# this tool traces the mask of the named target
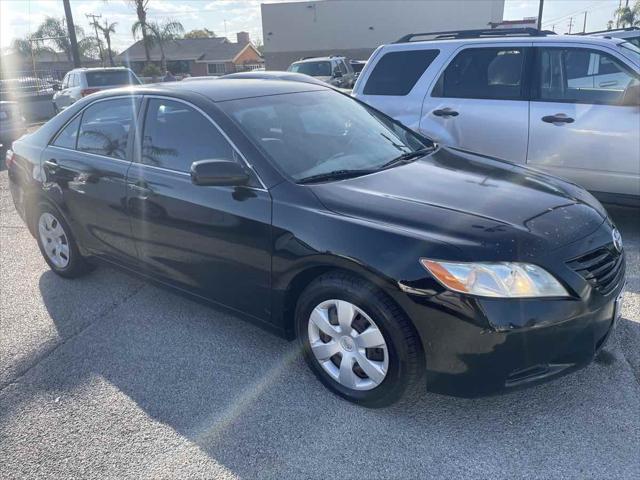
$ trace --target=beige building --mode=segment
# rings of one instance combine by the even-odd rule
[[[291,62],[308,56],[343,55],[352,59],[365,59],[381,44],[393,42],[407,33],[463,29],[491,28],[489,24],[503,21],[504,0],[320,0],[316,1],[262,4],[262,22],[266,68],[272,70],[286,69]]]

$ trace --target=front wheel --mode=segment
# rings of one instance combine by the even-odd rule
[[[47,205],[42,205],[38,215],[37,224],[37,237],[38,245],[43,256],[52,271],[61,276],[68,278],[73,278],[81,276],[89,271],[90,267],[85,258],[81,255],[68,225],[57,211]]]
[[[347,400],[369,407],[382,407],[397,401],[408,388],[417,386],[424,370],[424,357],[418,337],[413,326],[396,304],[380,290],[356,277],[342,273],[330,273],[320,277],[305,290],[299,299],[296,311],[297,336],[308,365],[325,386]]]

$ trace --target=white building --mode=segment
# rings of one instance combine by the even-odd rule
[[[261,5],[265,60],[267,69],[276,70],[285,69],[291,62],[304,57],[331,55],[344,55],[352,59],[367,59],[377,46],[392,42],[409,33],[463,29],[491,28],[490,24],[502,22],[505,0],[320,0],[315,1],[265,4]]]

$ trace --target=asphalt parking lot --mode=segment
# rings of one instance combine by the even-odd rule
[[[424,393],[387,409],[372,410],[356,407],[332,395],[310,374],[293,345],[225,313],[190,301],[105,266],[79,281],[62,280],[48,270],[33,240],[12,207],[5,170],[0,176],[0,478],[67,477],[138,478],[430,478],[637,478],[640,473],[640,219],[633,210],[616,209],[611,212],[622,230],[628,256],[628,283],[622,319],[614,338],[600,358],[587,369],[547,384],[519,392],[478,400],[464,400]]]

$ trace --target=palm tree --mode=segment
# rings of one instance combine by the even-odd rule
[[[42,50],[47,46],[53,46],[53,48],[47,47],[45,48],[50,51],[54,50],[64,52],[70,62],[72,61],[71,44],[68,35],[64,18],[46,17],[31,38],[47,38],[39,43],[43,46],[38,48]],[[90,57],[95,58],[98,47],[96,40],[84,36],[84,31],[81,27],[77,26],[75,28],[78,39],[78,48],[80,57]]]
[[[158,44],[161,52],[161,69],[163,73],[167,70],[166,60],[164,48],[167,43],[181,37],[180,36],[184,33],[184,29],[181,23],[177,21],[168,20],[162,23],[153,22],[148,25],[152,34],[153,42]]]
[[[151,46],[150,39],[150,32],[146,18],[149,0],[129,0],[134,7],[135,7],[138,20],[132,25],[132,34],[135,40],[139,34],[142,36],[146,59],[148,64],[150,61],[150,53],[149,51]]]
[[[111,48],[111,34],[115,34],[115,28],[118,22],[108,23],[106,19],[103,27],[99,24],[96,24],[97,28],[100,30],[105,39],[107,46],[107,50],[109,58],[110,64],[111,66],[115,66],[113,58],[113,52]]]
[[[627,2],[626,6],[618,8],[616,12],[621,27],[629,27],[640,26],[640,0],[636,0],[636,1],[633,7],[629,7]]]

